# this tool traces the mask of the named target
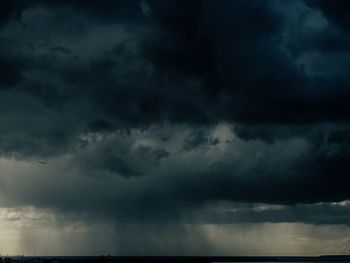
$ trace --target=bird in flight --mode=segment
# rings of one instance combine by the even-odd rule
[[[47,161],[38,160],[37,162],[42,165],[47,164]]]

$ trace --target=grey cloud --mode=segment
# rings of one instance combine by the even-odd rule
[[[303,1],[197,1],[98,1],[37,1],[1,1],[0,6],[1,19],[0,36],[0,104],[1,205],[7,207],[35,206],[66,215],[70,213],[117,221],[148,221],[165,222],[195,218],[197,213],[205,217],[205,208],[219,201],[243,203],[241,214],[221,213],[222,220],[243,221],[298,222],[342,224],[347,222],[348,209],[329,204],[349,199],[349,111],[348,66],[349,62],[347,22],[342,12],[338,17],[338,7],[346,4]],[[248,209],[250,204],[283,205],[281,210],[254,211]],[[37,158],[49,160],[46,166],[37,166]],[[141,4],[148,6],[147,14],[143,13]]]
[[[298,138],[279,140],[272,143],[256,140],[245,141],[236,136],[229,125],[220,125],[206,132],[219,143],[205,145],[184,150],[183,143],[196,132],[179,127],[172,126],[173,133],[183,135],[165,141],[158,138],[156,129],[143,130],[134,130],[128,135],[119,134],[109,135],[98,134],[81,140],[90,142],[75,152],[64,157],[52,158],[46,166],[39,166],[36,162],[9,160],[3,160],[1,164],[4,175],[2,182],[3,206],[23,206],[30,205],[65,212],[87,213],[130,221],[148,220],[165,221],[191,217],[197,211],[220,200],[231,202],[281,204],[286,206],[300,204],[310,204],[301,207],[306,211],[308,207],[313,208],[311,204],[321,202],[336,202],[349,199],[347,187],[347,173],[343,171],[347,164],[347,148],[330,142],[318,148],[305,138]],[[281,213],[281,219],[290,220],[292,208],[288,208],[285,219]],[[33,186],[27,189],[28,182]],[[11,169],[15,163],[18,168]],[[329,187],[325,191],[324,184]],[[334,216],[334,224],[338,220]]]

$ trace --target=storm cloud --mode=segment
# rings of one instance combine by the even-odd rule
[[[68,221],[96,219],[120,224],[130,223],[197,224],[284,223],[320,225],[328,224],[349,225],[349,208],[350,114],[349,106],[350,96],[348,69],[350,65],[349,5],[347,1],[277,0],[257,1],[195,0],[191,1],[171,0],[80,1],[0,0],[0,168],[0,206],[7,209],[20,209],[27,207],[60,215]],[[208,245],[205,241],[197,251],[205,250]],[[37,160],[46,160],[48,164],[40,165]],[[164,230],[165,236],[176,231]],[[178,243],[187,242],[180,238]]]

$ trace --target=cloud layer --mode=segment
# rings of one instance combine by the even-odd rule
[[[196,0],[190,1],[170,0],[80,1],[0,0],[0,158],[0,206],[14,209],[29,207],[46,210],[69,220],[94,218],[115,223],[163,222],[194,224],[269,223],[349,224],[349,178],[350,144],[349,107],[350,95],[348,69],[350,65],[349,5],[346,1],[280,0],[252,1]],[[40,165],[36,160],[48,160],[47,165]]]

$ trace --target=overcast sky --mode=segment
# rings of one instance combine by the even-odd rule
[[[350,73],[350,0],[138,0],[0,0],[0,254],[53,255],[111,254],[118,255],[295,255],[350,254]]]

